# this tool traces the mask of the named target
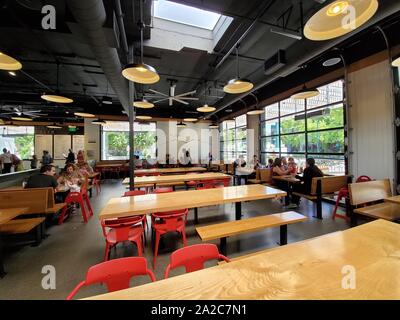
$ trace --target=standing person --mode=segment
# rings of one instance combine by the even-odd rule
[[[322,177],[324,176],[322,172],[315,164],[315,160],[312,158],[308,158],[306,161],[306,168],[304,169],[303,176],[296,176],[296,178],[302,181],[302,183],[293,185],[293,191],[296,192],[304,194],[310,194],[311,190],[312,180],[315,177]],[[297,207],[299,205],[300,197],[296,195],[292,194],[292,202],[294,207]]]
[[[71,163],[75,163],[75,155],[72,150],[73,149],[69,149],[69,152],[66,159],[66,163],[65,161],[66,164]]]
[[[31,169],[37,169],[38,161],[37,157],[36,155],[32,155],[32,160],[31,158],[30,163]]]
[[[14,171],[16,172],[25,170],[24,169],[24,168],[22,160],[17,156],[15,154],[11,154],[12,159],[12,163],[14,167]]]
[[[0,161],[3,165],[3,169],[2,172],[3,174],[12,172],[11,171],[12,163],[12,157],[10,153],[8,152],[6,148],[3,148],[3,154],[0,155]]]
[[[43,151],[42,161],[41,161],[43,166],[50,165],[52,163],[52,159],[48,151],[46,150]]]
[[[85,155],[83,150],[79,150],[77,155],[77,159],[78,165],[83,164],[85,161]]]
[[[192,166],[192,158],[191,158],[189,150],[185,150],[184,148],[183,152],[184,150],[184,154],[183,161],[185,166],[190,167]]]

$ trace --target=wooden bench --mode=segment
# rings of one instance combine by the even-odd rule
[[[256,172],[256,178],[254,179],[248,179],[247,182],[251,184],[270,184],[272,180],[272,169],[266,168],[264,169],[257,169]]]
[[[34,241],[35,245],[39,245],[44,236],[44,225],[45,217],[37,217],[39,218],[18,219],[12,220],[0,226],[0,233],[9,235],[22,234],[26,234],[34,230]]]
[[[226,255],[226,239],[227,237],[256,231],[272,227],[280,226],[280,245],[284,245],[287,244],[287,225],[307,220],[306,217],[296,212],[291,211],[287,212],[251,218],[241,220],[231,221],[223,223],[195,228],[202,241],[206,241],[220,239],[220,249],[222,254]]]
[[[389,179],[382,180],[378,180],[360,183],[355,183],[349,184],[349,189],[350,203],[352,207],[351,221],[353,226],[357,225],[357,215],[362,215],[377,219],[383,219],[391,221],[400,220],[400,205],[395,203],[386,202],[376,204],[376,202],[381,202],[392,196],[391,188]]]
[[[347,187],[348,183],[351,183],[351,177],[346,175],[342,176],[331,176],[317,177],[312,179],[311,192],[310,194],[304,194],[297,192],[293,192],[293,194],[307,199],[316,203],[317,214],[315,218],[322,219],[322,197],[324,196],[331,195],[343,188]]]

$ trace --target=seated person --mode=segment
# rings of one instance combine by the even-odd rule
[[[281,158],[276,158],[274,161],[272,171],[272,176],[283,176],[288,175],[288,171],[284,169]],[[286,192],[288,192],[288,183],[284,181],[277,180],[273,180],[273,184],[277,186],[280,189]],[[287,195],[285,198],[285,205],[289,205],[289,198]]]
[[[86,162],[85,163],[78,165],[79,169],[79,171],[83,176],[91,174],[95,173],[94,172],[93,168]]]
[[[293,187],[293,192],[296,192],[304,194],[310,194],[311,190],[312,180],[315,177],[322,177],[324,176],[322,172],[315,164],[315,160],[312,158],[308,158],[306,161],[306,168],[304,169],[303,176],[295,176],[303,182],[300,184],[294,184]],[[292,195],[292,202],[294,206],[298,206],[299,205],[300,197],[296,195]]]
[[[281,159],[282,167],[283,170],[288,170],[288,163],[286,157],[282,157]]]
[[[142,168],[143,164],[141,159],[140,159],[138,155],[136,155],[134,160],[134,164],[135,168]]]
[[[42,188],[51,187],[55,189],[59,186],[58,185],[57,181],[54,176],[56,172],[54,166],[52,165],[45,165],[40,168],[40,173],[35,175],[30,176],[27,182],[26,187],[27,188]]]
[[[293,157],[289,157],[288,160],[288,170],[289,174],[294,175],[296,175],[298,171],[298,168],[296,163],[295,162]]]
[[[254,155],[252,160],[250,162],[251,167],[255,168],[253,169],[256,170],[259,168],[260,168],[260,163],[258,159],[257,155]]]
[[[80,192],[81,189],[80,186],[84,180],[84,178],[82,174],[77,169],[75,165],[70,163],[66,165],[64,171],[60,177],[58,181],[60,184],[64,184],[71,192]]]
[[[268,168],[272,169],[273,167],[274,161],[271,157],[270,159],[269,157],[267,167]]]

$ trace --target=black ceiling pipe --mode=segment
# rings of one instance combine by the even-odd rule
[[[255,81],[255,85],[251,91],[241,94],[235,96],[225,97],[220,104],[217,110],[205,116],[203,119],[206,119],[230,106],[241,99],[245,97],[252,92],[258,90],[276,80],[292,73],[300,67],[316,57],[333,48],[358,33],[366,29],[400,11],[400,1],[380,3],[380,9],[371,20],[356,30],[346,35],[332,40],[321,42],[304,39],[298,42],[286,51],[286,59],[291,62],[278,71],[267,77],[264,76],[257,81]],[[305,51],[308,54],[304,55]]]

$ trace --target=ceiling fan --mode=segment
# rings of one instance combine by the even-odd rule
[[[39,112],[41,112],[41,110],[28,111],[24,111],[22,107],[21,106],[17,107],[13,107],[12,110],[5,110],[11,112],[2,113],[0,114],[1,116],[10,115],[17,115],[19,116],[23,115],[28,116],[32,118],[35,118],[43,116],[47,116],[47,114],[43,114]]]
[[[176,84],[177,80],[170,79],[166,79],[170,82],[170,88],[169,93],[168,95],[158,91],[151,89],[148,90],[154,94],[147,94],[143,97],[146,99],[159,99],[151,102],[156,103],[157,103],[168,100],[169,104],[169,106],[173,106],[173,101],[175,101],[186,105],[190,105],[189,104],[186,100],[191,101],[195,101],[199,100],[199,98],[193,97],[188,97],[196,93],[196,90],[195,90],[177,95],[175,95]]]

